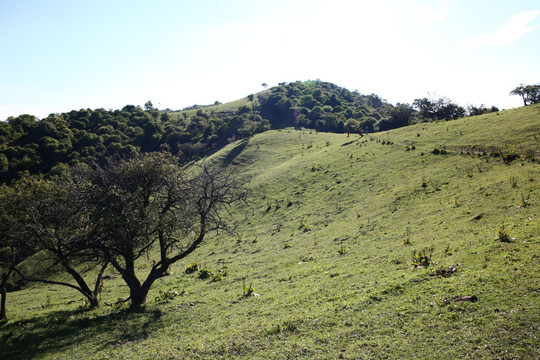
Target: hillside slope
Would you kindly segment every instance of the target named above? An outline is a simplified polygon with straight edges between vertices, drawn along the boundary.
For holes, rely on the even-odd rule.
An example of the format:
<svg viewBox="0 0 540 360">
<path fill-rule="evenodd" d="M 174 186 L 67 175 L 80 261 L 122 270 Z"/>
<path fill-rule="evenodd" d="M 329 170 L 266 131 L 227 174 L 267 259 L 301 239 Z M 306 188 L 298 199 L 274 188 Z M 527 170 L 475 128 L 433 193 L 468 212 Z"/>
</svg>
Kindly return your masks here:
<svg viewBox="0 0 540 360">
<path fill-rule="evenodd" d="M 91 312 L 77 312 L 80 303 L 70 303 L 75 294 L 64 289 L 37 287 L 9 294 L 12 321 L 0 327 L 0 346 L 8 358 L 68 359 L 73 357 L 94 359 L 215 358 L 275 359 L 296 358 L 323 359 L 335 358 L 356 359 L 414 358 L 429 359 L 470 358 L 534 359 L 539 357 L 540 295 L 540 168 L 535 159 L 540 152 L 540 106 L 534 106 L 448 122 L 421 124 L 362 137 L 288 129 L 270 131 L 230 144 L 207 160 L 233 170 L 251 190 L 251 206 L 235 214 L 242 221 L 236 238 L 223 235 L 209 241 L 154 288 L 149 296 L 159 301 L 148 305 L 145 313 L 131 313 L 107 307 Z M 196 274 L 184 274 L 185 267 L 194 262 L 216 270 L 226 264 L 228 275 L 219 281 L 200 280 Z M 126 295 L 116 274 L 109 272 L 102 299 L 109 302 Z M 182 296 L 160 299 L 160 293 L 172 290 L 184 291 Z M 423 260 L 413 254 L 425 254 L 423 267 L 412 264 Z M 243 296 L 251 285 L 256 296 Z M 511 229 L 507 239 L 498 233 Z M 148 265 L 139 263 L 139 270 L 144 272 Z"/>
</svg>

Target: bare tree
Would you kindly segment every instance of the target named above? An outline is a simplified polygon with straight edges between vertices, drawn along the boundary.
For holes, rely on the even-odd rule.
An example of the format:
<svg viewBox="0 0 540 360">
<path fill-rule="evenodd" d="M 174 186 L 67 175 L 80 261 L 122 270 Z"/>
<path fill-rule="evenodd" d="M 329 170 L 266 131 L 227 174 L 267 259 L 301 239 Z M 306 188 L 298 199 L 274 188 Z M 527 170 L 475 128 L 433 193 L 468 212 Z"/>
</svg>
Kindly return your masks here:
<svg viewBox="0 0 540 360">
<path fill-rule="evenodd" d="M 91 246 L 103 253 L 104 258 L 119 272 L 129 288 L 132 309 L 144 305 L 149 290 L 155 281 L 167 275 L 171 265 L 192 253 L 204 240 L 208 233 L 230 227 L 222 215 L 234 204 L 245 199 L 246 193 L 234 180 L 231 175 L 217 172 L 205 165 L 198 166 L 196 173 L 188 173 L 178 165 L 178 159 L 162 153 L 150 153 L 122 162 L 112 162 L 105 167 L 96 166 L 91 181 L 95 190 L 92 199 L 95 211 L 93 218 L 98 222 L 102 237 Z M 135 270 L 135 263 L 138 258 L 149 253 L 153 249 L 159 250 L 159 255 L 144 278 L 139 278 Z"/>
</svg>

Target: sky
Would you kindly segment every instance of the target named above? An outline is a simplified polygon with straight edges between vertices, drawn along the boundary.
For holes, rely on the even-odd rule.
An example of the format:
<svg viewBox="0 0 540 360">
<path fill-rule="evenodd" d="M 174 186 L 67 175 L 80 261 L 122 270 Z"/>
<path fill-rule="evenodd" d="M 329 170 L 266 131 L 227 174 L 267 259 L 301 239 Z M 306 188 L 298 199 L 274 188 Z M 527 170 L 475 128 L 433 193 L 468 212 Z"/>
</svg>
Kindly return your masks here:
<svg viewBox="0 0 540 360">
<path fill-rule="evenodd" d="M 139 1 L 135 0 L 0 0 L 0 120 L 26 113 L 43 118 L 50 114 L 86 108 L 120 109 L 128 104 L 143 105 L 149 100 L 160 109 L 181 109 L 190 105 L 232 101 L 263 90 L 262 83 L 273 86 L 279 83 L 320 79 L 365 94 L 376 94 L 392 103 L 412 103 L 416 98 L 445 96 L 462 106 L 496 106 L 502 109 L 522 106 L 521 98 L 508 95 L 518 84 L 540 84 L 540 2 L 536 0 L 328 0 L 168 0 Z"/>
</svg>

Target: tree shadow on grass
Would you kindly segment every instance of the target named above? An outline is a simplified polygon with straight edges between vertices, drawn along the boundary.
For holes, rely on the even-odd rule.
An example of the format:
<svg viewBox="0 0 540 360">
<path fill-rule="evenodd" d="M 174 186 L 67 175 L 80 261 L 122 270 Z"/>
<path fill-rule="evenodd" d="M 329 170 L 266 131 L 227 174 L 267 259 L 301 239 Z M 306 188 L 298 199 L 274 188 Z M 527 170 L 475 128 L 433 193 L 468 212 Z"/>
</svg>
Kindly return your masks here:
<svg viewBox="0 0 540 360">
<path fill-rule="evenodd" d="M 162 314 L 160 310 L 140 311 L 136 312 L 126 310 L 107 314 L 94 316 L 93 312 L 75 311 L 60 311 L 41 316 L 35 317 L 18 322 L 10 322 L 1 326 L 0 346 L 2 359 L 39 359 L 48 354 L 60 353 L 75 345 L 92 341 L 96 343 L 90 351 L 96 352 L 110 346 L 119 346 L 145 339 L 156 329 L 160 327 Z"/>
<path fill-rule="evenodd" d="M 249 137 L 245 139 L 241 140 L 234 148 L 229 151 L 222 161 L 221 167 L 225 167 L 231 164 L 233 160 L 239 156 L 243 151 L 247 145 L 249 141 Z"/>
</svg>

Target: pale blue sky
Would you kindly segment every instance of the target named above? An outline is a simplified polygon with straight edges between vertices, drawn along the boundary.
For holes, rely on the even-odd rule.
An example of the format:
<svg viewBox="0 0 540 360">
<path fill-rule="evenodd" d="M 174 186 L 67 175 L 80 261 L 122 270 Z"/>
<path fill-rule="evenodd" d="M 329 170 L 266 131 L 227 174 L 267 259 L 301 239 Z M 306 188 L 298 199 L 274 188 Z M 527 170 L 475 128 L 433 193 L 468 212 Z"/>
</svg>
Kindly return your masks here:
<svg viewBox="0 0 540 360">
<path fill-rule="evenodd" d="M 127 104 L 142 105 L 149 99 L 160 108 L 179 109 L 189 105 L 231 101 L 262 90 L 261 85 L 319 78 L 366 94 L 375 93 L 393 103 L 408 103 L 432 93 L 448 97 L 461 105 L 494 105 L 504 108 L 521 106 L 521 99 L 507 95 L 518 84 L 540 83 L 540 2 L 536 0 L 369 0 L 277 0 L 267 1 L 247 0 L 169 1 L 99 0 L 85 1 L 63 0 L 0 0 L 0 121 L 24 112 L 43 117 L 51 113 L 83 108 L 121 108 Z"/>
</svg>

